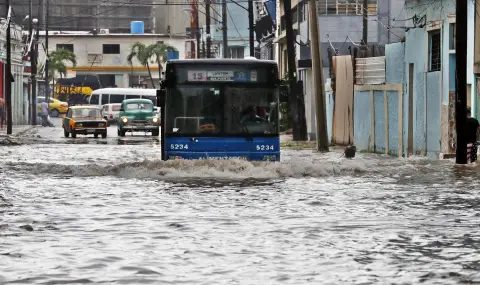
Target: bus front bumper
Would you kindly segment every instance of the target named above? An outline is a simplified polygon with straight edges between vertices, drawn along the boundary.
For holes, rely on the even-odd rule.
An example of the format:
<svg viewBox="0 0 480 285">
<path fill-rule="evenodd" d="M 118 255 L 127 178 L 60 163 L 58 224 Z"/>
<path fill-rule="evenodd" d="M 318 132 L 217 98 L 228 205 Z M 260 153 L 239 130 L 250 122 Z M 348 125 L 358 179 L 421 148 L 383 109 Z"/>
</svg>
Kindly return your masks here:
<svg viewBox="0 0 480 285">
<path fill-rule="evenodd" d="M 257 161 L 280 161 L 280 152 L 259 152 L 255 151 L 249 152 L 215 152 L 185 151 L 168 151 L 167 149 L 166 156 L 168 160 L 234 160 Z"/>
</svg>

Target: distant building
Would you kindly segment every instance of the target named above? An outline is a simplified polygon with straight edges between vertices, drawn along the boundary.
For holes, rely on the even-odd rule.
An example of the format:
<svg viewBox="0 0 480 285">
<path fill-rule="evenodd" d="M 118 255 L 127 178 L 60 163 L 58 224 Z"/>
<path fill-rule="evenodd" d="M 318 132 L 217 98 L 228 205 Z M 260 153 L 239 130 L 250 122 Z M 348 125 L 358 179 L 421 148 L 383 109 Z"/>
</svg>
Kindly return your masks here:
<svg viewBox="0 0 480 285">
<path fill-rule="evenodd" d="M 164 43 L 175 47 L 179 52 L 179 58 L 185 58 L 185 47 L 187 38 L 184 36 L 172 36 L 161 34 L 155 34 L 107 33 L 95 35 L 89 32 L 69 32 L 51 31 L 49 34 L 49 46 L 48 48 L 50 52 L 60 48 L 67 49 L 74 52 L 77 57 L 77 66 L 68 66 L 67 77 L 74 77 L 80 74 L 98 75 L 102 86 L 105 87 L 129 87 L 135 84 L 146 84 L 151 87 L 151 81 L 148 72 L 147 67 L 143 66 L 134 58 L 132 66 L 128 63 L 127 58 L 134 43 L 140 42 L 146 45 L 157 43 Z M 159 67 L 155 61 L 150 64 L 150 70 L 155 82 L 158 82 L 160 76 Z M 45 61 L 45 53 L 43 49 L 39 49 L 39 65 Z M 45 33 L 40 31 L 40 41 L 44 42 Z"/>
<path fill-rule="evenodd" d="M 154 17 L 153 0 L 134 0 L 131 5 L 126 1 L 111 2 L 107 1 L 91 0 L 74 1 L 70 0 L 49 0 L 49 30 L 88 31 L 95 29 L 108 29 L 112 32 L 129 32 L 131 21 L 144 21 L 146 32 L 154 32 Z M 20 25 L 26 25 L 29 23 L 24 21 L 25 16 L 29 14 L 29 6 L 28 1 L 12 1 L 12 7 L 15 13 L 14 21 Z M 32 12 L 34 18 L 39 18 L 41 29 L 45 27 L 46 6 L 47 0 L 34 0 Z M 0 5 L 0 15 L 5 15 L 6 13 L 4 5 Z"/>
<path fill-rule="evenodd" d="M 11 30 L 11 37 L 12 41 L 11 46 L 11 69 L 14 82 L 12 82 L 11 96 L 12 100 L 12 124 L 17 125 L 28 124 L 29 116 L 29 75 L 30 77 L 29 69 L 24 61 L 26 58 L 22 43 L 22 30 L 20 26 L 16 25 L 12 25 Z M 0 30 L 0 97 L 5 99 L 5 83 L 8 76 L 4 69 L 6 61 L 6 28 Z M 3 27 L 6 23 L 5 19 L 1 19 L 0 24 Z"/>
<path fill-rule="evenodd" d="M 330 76 L 330 66 L 328 52 L 337 53 L 337 55 L 349 55 L 352 47 L 361 46 L 363 27 L 363 12 L 368 10 L 367 25 L 368 34 L 367 45 L 383 45 L 402 41 L 405 34 L 404 29 L 394 29 L 395 24 L 395 17 L 399 16 L 406 0 L 368 0 L 368 7 L 363 7 L 363 0 L 354 0 L 349 2 L 332 0 L 318 0 L 316 4 L 318 20 L 323 72 L 325 82 Z M 305 99 L 308 135 L 311 140 L 316 140 L 315 114 L 313 90 L 311 48 L 310 44 L 309 9 L 308 0 L 292 0 L 291 5 L 293 29 L 296 34 L 296 56 L 295 60 L 298 73 L 297 80 L 302 81 Z M 276 37 L 274 41 L 276 43 L 275 52 L 281 76 L 285 75 L 288 69 L 286 35 L 286 27 L 284 11 L 284 2 L 276 0 L 276 9 Z"/>
</svg>

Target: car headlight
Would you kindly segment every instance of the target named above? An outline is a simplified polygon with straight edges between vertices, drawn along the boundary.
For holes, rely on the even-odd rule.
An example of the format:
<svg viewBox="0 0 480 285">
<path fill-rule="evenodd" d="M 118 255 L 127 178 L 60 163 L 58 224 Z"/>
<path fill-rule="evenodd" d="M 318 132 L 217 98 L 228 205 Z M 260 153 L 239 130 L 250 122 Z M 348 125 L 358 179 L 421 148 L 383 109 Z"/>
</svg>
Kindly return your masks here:
<svg viewBox="0 0 480 285">
<path fill-rule="evenodd" d="M 158 122 L 158 118 L 157 117 L 153 117 L 152 121 L 155 123 L 157 123 Z"/>
<path fill-rule="evenodd" d="M 104 127 L 106 125 L 103 123 L 99 123 L 98 127 L 99 126 L 100 127 Z"/>
<path fill-rule="evenodd" d="M 77 123 L 76 126 L 81 127 L 84 125 L 81 123 Z"/>
<path fill-rule="evenodd" d="M 128 122 L 128 118 L 126 117 L 122 117 L 122 119 L 121 119 L 123 123 L 127 123 Z"/>
</svg>

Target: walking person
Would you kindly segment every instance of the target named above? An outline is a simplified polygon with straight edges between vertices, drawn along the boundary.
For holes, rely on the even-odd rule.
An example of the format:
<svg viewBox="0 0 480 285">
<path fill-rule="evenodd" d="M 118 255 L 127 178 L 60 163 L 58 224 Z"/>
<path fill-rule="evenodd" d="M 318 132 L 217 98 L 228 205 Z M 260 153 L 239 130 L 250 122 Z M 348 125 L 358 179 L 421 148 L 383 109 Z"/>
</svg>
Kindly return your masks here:
<svg viewBox="0 0 480 285">
<path fill-rule="evenodd" d="M 5 100 L 2 98 L 0 98 L 0 128 L 3 129 L 3 125 L 5 120 Z"/>
<path fill-rule="evenodd" d="M 42 126 L 49 126 L 48 115 L 49 117 L 49 104 L 45 101 L 44 100 L 41 104 L 41 110 Z"/>
<path fill-rule="evenodd" d="M 477 150 L 478 146 L 477 141 L 477 134 L 480 129 L 480 124 L 478 120 L 472 117 L 471 116 L 471 109 L 467 107 L 467 135 L 466 133 L 467 139 L 467 160 L 469 159 L 472 163 L 476 161 L 477 159 Z"/>
</svg>

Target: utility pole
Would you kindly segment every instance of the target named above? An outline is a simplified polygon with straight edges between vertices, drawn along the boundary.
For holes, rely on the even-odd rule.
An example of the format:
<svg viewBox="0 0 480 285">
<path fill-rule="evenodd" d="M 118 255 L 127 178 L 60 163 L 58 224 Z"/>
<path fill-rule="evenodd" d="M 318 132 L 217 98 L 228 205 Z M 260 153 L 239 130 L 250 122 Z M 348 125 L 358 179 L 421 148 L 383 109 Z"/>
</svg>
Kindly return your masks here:
<svg viewBox="0 0 480 285">
<path fill-rule="evenodd" d="M 207 50 L 207 58 L 211 58 L 211 47 L 210 22 L 210 0 L 206 0 L 205 6 L 206 12 L 206 24 Z"/>
<path fill-rule="evenodd" d="M 46 5 L 45 16 L 46 14 L 45 21 L 45 54 L 46 56 L 44 69 L 45 81 L 45 93 L 46 91 L 45 98 L 45 99 L 48 105 L 50 101 L 49 82 L 49 70 L 48 66 L 49 60 L 49 51 L 48 53 L 49 45 L 48 41 L 49 35 L 49 23 L 49 0 L 44 0 L 46 1 Z"/>
<path fill-rule="evenodd" d="M 230 57 L 228 49 L 228 42 L 227 23 L 227 2 L 228 1 L 224 0 L 222 2 L 222 25 L 223 45 L 223 58 L 228 58 Z"/>
<path fill-rule="evenodd" d="M 11 88 L 12 83 L 11 62 L 11 18 L 13 13 L 10 9 L 10 0 L 6 0 L 7 21 L 6 44 L 7 45 L 6 50 L 6 62 L 7 60 L 5 71 L 5 78 L 6 83 L 5 90 L 6 96 L 5 100 L 6 106 L 7 130 L 7 134 L 12 134 L 12 111 Z"/>
<path fill-rule="evenodd" d="M 362 39 L 363 39 L 365 45 L 367 45 L 368 29 L 368 0 L 363 0 L 363 7 L 362 11 L 363 19 L 363 35 Z"/>
<path fill-rule="evenodd" d="M 316 10 L 316 0 L 309 0 L 309 8 L 308 6 L 310 21 L 311 55 L 312 58 L 314 83 L 315 100 L 316 118 L 316 131 L 317 151 L 321 151 L 324 152 L 329 151 L 328 134 L 326 123 L 327 121 L 326 117 L 325 90 L 323 82 L 323 76 L 321 52 L 321 47 L 319 41 L 319 35 L 318 22 Z"/>
<path fill-rule="evenodd" d="M 37 122 L 36 120 L 37 118 L 37 68 L 38 48 L 39 32 L 38 19 L 34 19 L 33 21 L 36 26 L 34 43 L 31 48 L 30 52 L 31 66 L 31 72 L 32 90 L 31 103 L 32 125 L 36 126 Z"/>
<path fill-rule="evenodd" d="M 254 31 L 253 12 L 253 0 L 248 0 L 248 10 L 249 30 L 249 45 L 250 55 L 251 57 L 255 57 L 254 48 Z M 292 1 L 288 0 L 289 3 Z M 289 10 L 291 11 L 290 7 Z"/>
<path fill-rule="evenodd" d="M 467 9 L 467 0 L 456 0 L 456 25 L 455 30 L 456 37 L 455 41 L 456 57 L 456 100 L 455 109 L 456 131 L 456 164 L 467 164 L 467 140 L 466 135 L 467 127 L 466 110 L 467 106 L 466 101 L 466 89 L 467 79 L 466 75 L 467 57 L 467 40 L 468 36 Z"/>
<path fill-rule="evenodd" d="M 307 134 L 305 112 L 300 112 L 305 108 L 299 105 L 303 102 L 303 94 L 299 94 L 297 83 L 295 56 L 295 43 L 292 19 L 291 6 L 291 0 L 284 0 L 285 22 L 286 32 L 288 63 L 288 78 L 287 78 L 289 85 L 289 102 L 293 123 L 293 141 L 302 141 L 307 140 Z M 251 45 L 251 53 L 253 47 Z M 298 97 L 302 95 L 302 98 Z"/>
<path fill-rule="evenodd" d="M 32 43 L 29 48 L 30 63 L 31 62 L 32 63 L 33 46 L 34 40 L 33 29 L 32 4 L 32 0 L 29 0 L 29 14 L 28 36 L 30 39 L 29 41 Z M 31 69 L 30 74 L 31 72 L 30 89 L 30 99 L 29 97 L 30 105 L 30 121 L 33 126 L 33 112 L 34 104 L 32 98 L 34 90 L 33 88 L 33 84 L 34 78 L 32 70 L 33 66 L 31 64 Z"/>
<path fill-rule="evenodd" d="M 200 37 L 199 19 L 199 15 L 198 10 L 199 6 L 198 1 L 195 1 L 195 15 L 194 13 L 195 19 L 195 23 L 196 29 L 195 33 L 196 37 L 196 50 L 197 54 L 196 58 L 200 58 Z"/>
</svg>

